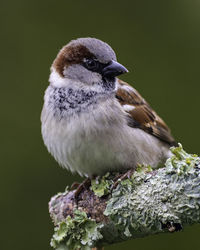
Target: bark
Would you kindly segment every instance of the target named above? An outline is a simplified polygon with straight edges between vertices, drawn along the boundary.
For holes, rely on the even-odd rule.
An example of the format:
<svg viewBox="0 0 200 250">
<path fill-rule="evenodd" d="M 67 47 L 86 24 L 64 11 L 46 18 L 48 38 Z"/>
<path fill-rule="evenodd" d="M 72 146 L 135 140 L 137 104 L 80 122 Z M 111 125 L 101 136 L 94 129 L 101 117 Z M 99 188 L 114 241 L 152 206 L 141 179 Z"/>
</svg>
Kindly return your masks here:
<svg viewBox="0 0 200 250">
<path fill-rule="evenodd" d="M 51 244 L 55 249 L 63 250 L 88 249 L 95 248 L 99 249 L 103 246 L 114 243 L 140 237 L 144 237 L 148 235 L 166 232 L 174 232 L 182 229 L 185 225 L 189 225 L 200 222 L 200 160 L 198 156 L 185 153 L 180 144 L 179 147 L 171 149 L 174 155 L 169 159 L 161 169 L 153 170 L 149 167 L 141 166 L 135 171 L 131 177 L 119 182 L 117 186 L 113 189 L 112 188 L 116 178 L 116 174 L 108 174 L 102 177 L 97 180 L 93 180 L 91 187 L 81 192 L 77 202 L 74 197 L 75 190 L 57 194 L 51 200 L 49 204 L 49 211 L 55 226 L 55 232 L 52 239 Z"/>
</svg>

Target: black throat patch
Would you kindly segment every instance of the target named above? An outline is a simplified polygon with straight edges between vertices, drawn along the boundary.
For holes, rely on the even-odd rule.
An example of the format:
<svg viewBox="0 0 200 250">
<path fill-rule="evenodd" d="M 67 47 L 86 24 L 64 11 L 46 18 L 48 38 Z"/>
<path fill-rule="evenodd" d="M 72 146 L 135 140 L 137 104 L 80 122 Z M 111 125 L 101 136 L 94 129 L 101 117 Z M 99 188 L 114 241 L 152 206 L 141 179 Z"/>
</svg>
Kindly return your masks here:
<svg viewBox="0 0 200 250">
<path fill-rule="evenodd" d="M 89 90 L 88 91 L 81 89 L 74 89 L 66 87 L 61 87 L 61 88 L 49 86 L 49 96 L 48 105 L 53 111 L 54 116 L 56 116 L 60 118 L 67 117 L 68 117 L 75 114 L 79 114 L 82 112 L 88 112 L 89 108 L 89 106 L 92 106 L 92 108 L 95 108 L 96 104 L 100 102 L 105 100 L 114 94 L 110 93 L 100 93 L 95 91 Z"/>
</svg>

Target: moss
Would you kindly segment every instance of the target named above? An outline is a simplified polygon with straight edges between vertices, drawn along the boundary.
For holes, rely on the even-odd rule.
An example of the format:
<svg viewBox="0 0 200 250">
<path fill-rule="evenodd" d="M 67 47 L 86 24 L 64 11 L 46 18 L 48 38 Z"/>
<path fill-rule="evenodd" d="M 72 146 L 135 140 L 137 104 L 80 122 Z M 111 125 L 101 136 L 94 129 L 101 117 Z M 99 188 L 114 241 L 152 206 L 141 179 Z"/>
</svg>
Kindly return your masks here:
<svg viewBox="0 0 200 250">
<path fill-rule="evenodd" d="M 101 224 L 98 224 L 93 220 L 87 217 L 86 213 L 79 210 L 75 210 L 74 212 L 74 216 L 73 218 L 69 216 L 63 221 L 59 223 L 58 224 L 55 229 L 55 232 L 52 238 L 51 242 L 51 246 L 58 250 L 76 250 L 78 249 L 89 250 L 93 244 L 93 242 L 95 242 L 102 238 L 102 236 L 99 230 L 102 227 Z"/>
</svg>

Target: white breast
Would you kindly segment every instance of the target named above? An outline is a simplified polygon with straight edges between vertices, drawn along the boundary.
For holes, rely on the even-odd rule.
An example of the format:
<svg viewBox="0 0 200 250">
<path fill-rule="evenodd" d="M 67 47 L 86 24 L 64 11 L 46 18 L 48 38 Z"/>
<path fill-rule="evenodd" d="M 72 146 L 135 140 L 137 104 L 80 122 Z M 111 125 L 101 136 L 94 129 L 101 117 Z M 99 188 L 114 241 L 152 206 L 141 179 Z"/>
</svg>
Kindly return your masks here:
<svg viewBox="0 0 200 250">
<path fill-rule="evenodd" d="M 45 145 L 47 146 L 48 150 L 61 165 L 69 169 L 73 172 L 77 172 L 81 175 L 89 176 L 96 175 L 101 175 L 108 171 L 116 171 L 131 168 L 135 168 L 137 164 L 149 164 L 155 167 L 169 155 L 169 151 L 166 145 L 159 140 L 140 129 L 128 127 L 125 114 L 117 100 L 113 97 L 97 105 L 91 105 L 88 111 L 79 114 L 75 114 L 68 119 L 56 119 L 48 105 L 47 97 L 44 105 L 41 118 L 42 124 L 42 133 Z"/>
</svg>

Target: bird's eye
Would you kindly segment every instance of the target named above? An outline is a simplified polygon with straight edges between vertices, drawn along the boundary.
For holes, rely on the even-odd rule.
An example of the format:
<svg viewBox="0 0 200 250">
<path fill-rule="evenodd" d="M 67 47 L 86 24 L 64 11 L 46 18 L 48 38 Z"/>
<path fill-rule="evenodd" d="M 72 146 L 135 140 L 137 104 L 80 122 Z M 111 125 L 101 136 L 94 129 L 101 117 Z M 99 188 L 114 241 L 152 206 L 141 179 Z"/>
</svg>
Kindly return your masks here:
<svg viewBox="0 0 200 250">
<path fill-rule="evenodd" d="M 85 59 L 84 61 L 84 65 L 87 69 L 92 70 L 96 70 L 98 66 L 98 62 L 96 60 L 92 59 Z"/>
</svg>

